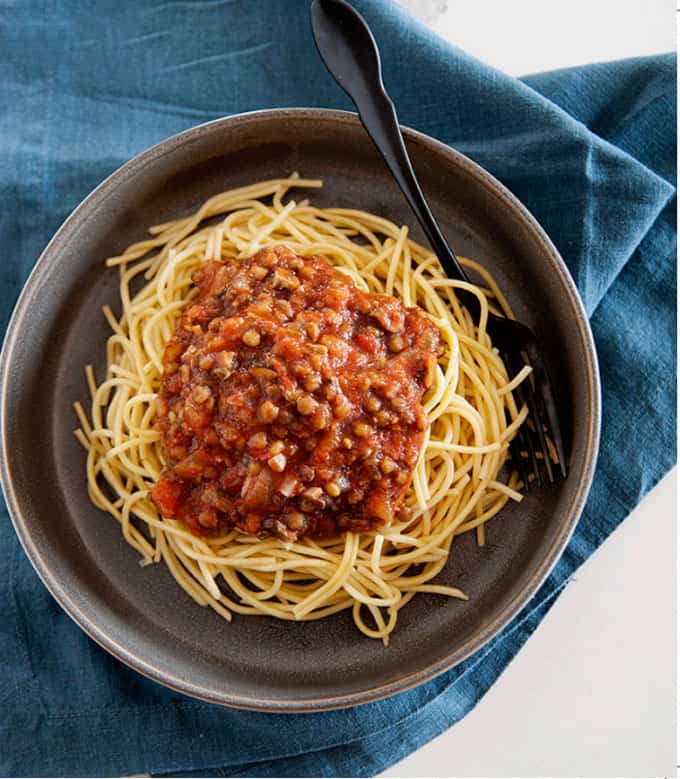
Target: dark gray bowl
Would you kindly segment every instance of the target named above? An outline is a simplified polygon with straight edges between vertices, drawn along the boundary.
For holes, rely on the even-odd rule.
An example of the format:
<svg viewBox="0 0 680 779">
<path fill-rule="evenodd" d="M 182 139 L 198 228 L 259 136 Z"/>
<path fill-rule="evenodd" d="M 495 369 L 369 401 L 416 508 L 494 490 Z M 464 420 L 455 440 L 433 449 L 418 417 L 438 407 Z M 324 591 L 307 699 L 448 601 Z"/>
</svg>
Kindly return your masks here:
<svg viewBox="0 0 680 779">
<path fill-rule="evenodd" d="M 313 108 L 256 112 L 211 122 L 165 140 L 123 166 L 96 189 L 62 226 L 42 255 L 24 289 L 8 329 L 1 358 L 0 383 L 3 488 L 16 530 L 39 576 L 68 614 L 96 641 L 122 661 L 156 681 L 193 696 L 222 704 L 273 711 L 299 711 L 350 706 L 399 692 L 430 679 L 479 649 L 525 605 L 558 559 L 580 515 L 593 474 L 599 434 L 599 389 L 596 357 L 587 319 L 562 259 L 534 219 L 506 189 L 471 161 L 430 137 L 405 129 L 407 144 L 424 188 L 455 250 L 482 261 L 492 270 L 521 318 L 541 334 L 556 385 L 567 434 L 570 470 L 565 482 L 530 493 L 520 505 L 509 506 L 487 526 L 487 546 L 479 549 L 471 533 L 458 540 L 441 580 L 462 586 L 471 598 L 467 602 L 420 594 L 403 610 L 389 649 L 357 633 L 347 613 L 311 623 L 280 622 L 270 618 L 236 617 L 231 625 L 189 600 L 161 565 L 141 569 L 137 554 L 123 541 L 116 522 L 89 504 L 86 487 L 84 453 L 74 437 L 73 400 L 88 400 L 82 366 L 91 361 L 102 376 L 107 327 L 100 311 L 105 302 L 117 307 L 117 272 L 104 268 L 103 259 L 145 235 L 146 226 L 186 214 L 218 191 L 299 170 L 304 176 L 323 177 L 326 186 L 312 195 L 315 204 L 359 207 L 410 225 L 422 240 L 407 206 L 354 114 Z"/>
</svg>

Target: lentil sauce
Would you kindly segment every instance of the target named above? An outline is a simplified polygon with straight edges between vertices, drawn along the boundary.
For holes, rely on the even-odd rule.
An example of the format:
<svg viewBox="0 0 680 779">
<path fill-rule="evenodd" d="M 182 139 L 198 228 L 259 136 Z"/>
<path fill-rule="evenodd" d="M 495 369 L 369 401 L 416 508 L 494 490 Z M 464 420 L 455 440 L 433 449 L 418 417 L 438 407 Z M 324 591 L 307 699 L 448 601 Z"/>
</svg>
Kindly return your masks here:
<svg viewBox="0 0 680 779">
<path fill-rule="evenodd" d="M 345 531 L 364 531 L 389 523 L 401 509 L 428 425 L 420 400 L 433 379 L 440 346 L 439 330 L 424 313 L 389 296 L 364 293 L 345 275 L 319 256 L 302 258 L 283 245 L 263 249 L 250 258 L 204 263 L 192 276 L 200 294 L 187 305 L 164 352 L 156 421 L 168 466 L 152 490 L 152 498 L 165 517 L 180 519 L 197 535 L 212 534 L 235 527 L 248 534 L 289 538 L 330 536 Z"/>
</svg>

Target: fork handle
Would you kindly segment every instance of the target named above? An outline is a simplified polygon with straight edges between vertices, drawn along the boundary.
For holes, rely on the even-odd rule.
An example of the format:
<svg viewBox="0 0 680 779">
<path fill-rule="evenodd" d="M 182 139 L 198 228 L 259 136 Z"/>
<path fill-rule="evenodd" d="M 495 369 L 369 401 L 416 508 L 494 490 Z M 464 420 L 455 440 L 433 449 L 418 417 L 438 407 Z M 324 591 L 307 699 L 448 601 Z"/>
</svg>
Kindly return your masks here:
<svg viewBox="0 0 680 779">
<path fill-rule="evenodd" d="M 355 104 L 364 127 L 382 156 L 424 231 L 447 276 L 456 280 L 469 281 L 466 273 L 444 237 L 438 224 L 431 211 L 415 175 L 402 135 L 395 107 L 384 86 L 379 51 L 375 40 L 365 20 L 346 0 L 313 0 L 311 7 L 311 20 L 314 40 L 325 65 L 338 84 L 349 96 Z"/>
<path fill-rule="evenodd" d="M 419 222 L 431 246 L 441 263 L 444 271 L 448 277 L 456 280 L 469 281 L 467 274 L 445 238 L 430 208 L 417 179 L 403 138 L 394 104 L 382 85 L 375 92 L 366 98 L 350 95 L 354 101 L 363 125 L 380 153 Z"/>
</svg>

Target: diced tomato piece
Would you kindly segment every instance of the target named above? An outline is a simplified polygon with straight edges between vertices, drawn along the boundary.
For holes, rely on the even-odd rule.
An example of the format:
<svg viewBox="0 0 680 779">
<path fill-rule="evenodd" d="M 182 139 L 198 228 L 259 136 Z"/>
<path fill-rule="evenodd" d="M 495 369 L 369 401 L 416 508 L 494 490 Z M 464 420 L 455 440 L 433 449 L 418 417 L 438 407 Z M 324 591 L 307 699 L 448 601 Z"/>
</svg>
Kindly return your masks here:
<svg viewBox="0 0 680 779">
<path fill-rule="evenodd" d="M 180 486 L 166 478 L 161 478 L 154 486 L 151 494 L 154 501 L 165 517 L 171 518 L 175 516 L 179 507 L 181 500 L 182 490 Z"/>
<path fill-rule="evenodd" d="M 252 511 L 258 510 L 262 511 L 270 506 L 273 492 L 273 485 L 272 472 L 267 469 L 265 469 L 252 478 L 243 498 L 245 507 Z"/>
<path fill-rule="evenodd" d="M 340 430 L 338 426 L 334 425 L 321 435 L 312 457 L 312 461 L 320 463 L 326 462 L 334 451 L 338 448 L 340 437 Z"/>
<path fill-rule="evenodd" d="M 322 515 L 317 522 L 316 534 L 321 537 L 328 537 L 334 535 L 337 531 L 335 522 L 330 518 Z"/>
<path fill-rule="evenodd" d="M 376 338 L 373 334 L 364 330 L 357 333 L 355 340 L 358 346 L 359 346 L 365 351 L 374 356 L 378 352 L 379 346 L 378 340 Z"/>
<path fill-rule="evenodd" d="M 204 471 L 210 464 L 210 458 L 204 450 L 199 449 L 189 454 L 174 466 L 174 470 L 176 474 L 185 479 L 196 480 L 202 476 Z"/>
<path fill-rule="evenodd" d="M 393 516 L 386 494 L 382 489 L 377 489 L 370 493 L 365 503 L 365 515 L 369 518 L 377 518 L 383 523 L 391 523 Z"/>
<path fill-rule="evenodd" d="M 256 534 L 259 530 L 261 526 L 261 519 L 259 515 L 251 513 L 246 516 L 245 528 L 248 533 L 252 534 Z"/>
</svg>

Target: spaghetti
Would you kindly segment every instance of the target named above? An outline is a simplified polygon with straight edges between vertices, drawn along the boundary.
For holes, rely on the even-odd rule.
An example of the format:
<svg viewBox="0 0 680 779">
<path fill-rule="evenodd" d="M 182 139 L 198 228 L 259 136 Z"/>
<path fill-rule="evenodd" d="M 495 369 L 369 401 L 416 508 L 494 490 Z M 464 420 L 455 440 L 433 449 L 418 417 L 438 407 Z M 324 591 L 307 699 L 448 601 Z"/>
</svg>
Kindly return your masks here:
<svg viewBox="0 0 680 779">
<path fill-rule="evenodd" d="M 526 407 L 517 407 L 512 391 L 530 374 L 527 366 L 511 380 L 485 329 L 489 310 L 512 314 L 499 289 L 484 268 L 466 258 L 461 261 L 479 275 L 484 287 L 447 279 L 433 253 L 409 239 L 407 229 L 368 212 L 341 208 L 315 208 L 306 201 L 284 200 L 291 188 L 318 188 L 323 182 L 291 176 L 224 192 L 208 200 L 194 215 L 152 227 L 148 239 L 107 260 L 109 266 L 119 268 L 122 315 L 118 319 L 107 305 L 103 311 L 112 331 L 107 343 L 107 374 L 98 384 L 91 366 L 85 367 L 91 402 L 88 414 L 79 402 L 74 405 L 81 426 L 74 433 L 87 452 L 87 481 L 91 501 L 119 521 L 124 539 L 141 555 L 143 564 L 164 562 L 177 582 L 194 601 L 231 620 L 233 614 L 265 615 L 288 620 L 314 620 L 349 609 L 360 632 L 387 643 L 401 609 L 419 591 L 466 599 L 461 589 L 436 582 L 457 535 L 474 529 L 479 543 L 484 544 L 484 525 L 510 500 L 521 501 L 519 476 L 514 472 L 501 479 L 511 440 L 528 415 Z M 444 348 L 422 406 L 428 422 L 421 451 L 406 498 L 411 516 L 400 515 L 388 525 L 364 532 L 348 532 L 328 538 L 262 538 L 233 529 L 199 537 L 180 521 L 161 516 L 149 493 L 167 467 L 159 431 L 154 426 L 165 344 L 172 338 L 178 318 L 198 293 L 191 276 L 206 261 L 228 262 L 231 257 L 244 258 L 274 244 L 283 244 L 302 257 L 321 255 L 364 291 L 398 297 L 407 307 L 418 306 L 438 328 Z M 457 301 L 455 289 L 466 288 L 479 299 L 481 313 L 477 323 Z"/>
</svg>

